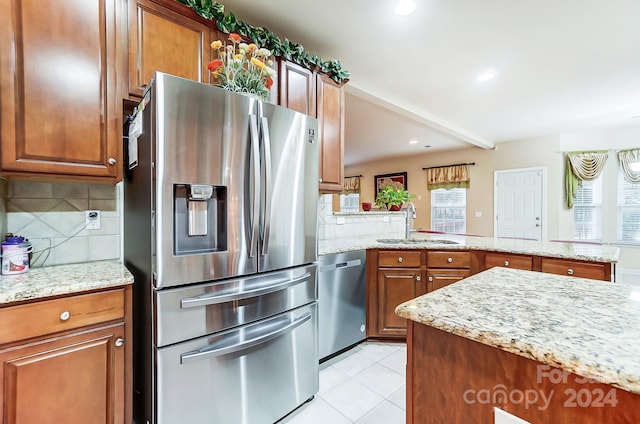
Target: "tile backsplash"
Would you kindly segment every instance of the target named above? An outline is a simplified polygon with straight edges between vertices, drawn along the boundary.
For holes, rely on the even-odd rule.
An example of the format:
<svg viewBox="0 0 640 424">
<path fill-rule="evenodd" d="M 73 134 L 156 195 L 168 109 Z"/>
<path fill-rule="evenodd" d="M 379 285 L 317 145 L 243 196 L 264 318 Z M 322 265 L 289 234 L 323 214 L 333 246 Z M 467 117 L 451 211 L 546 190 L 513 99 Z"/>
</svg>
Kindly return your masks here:
<svg viewBox="0 0 640 424">
<path fill-rule="evenodd" d="M 5 209 L 2 231 L 25 237 L 33 244 L 33 253 L 32 266 L 43 266 L 111 259 L 118 259 L 121 255 L 121 186 L 92 184 L 13 181 L 6 181 Z M 85 210 L 101 210 L 101 228 L 96 230 L 85 230 Z"/>
</svg>

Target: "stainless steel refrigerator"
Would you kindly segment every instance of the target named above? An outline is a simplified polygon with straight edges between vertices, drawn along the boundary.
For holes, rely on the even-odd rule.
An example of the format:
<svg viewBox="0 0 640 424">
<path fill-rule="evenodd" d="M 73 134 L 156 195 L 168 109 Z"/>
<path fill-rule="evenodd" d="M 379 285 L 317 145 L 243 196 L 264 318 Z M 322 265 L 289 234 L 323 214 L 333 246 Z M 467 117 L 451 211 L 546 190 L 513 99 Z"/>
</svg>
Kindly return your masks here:
<svg viewBox="0 0 640 424">
<path fill-rule="evenodd" d="M 243 95 L 157 72 L 136 112 L 125 147 L 128 165 L 124 177 L 124 253 L 126 265 L 134 275 L 134 422 L 139 424 L 212 423 L 273 423 L 313 396 L 318 389 L 316 242 L 318 186 L 318 158 L 317 121 L 311 117 Z"/>
</svg>

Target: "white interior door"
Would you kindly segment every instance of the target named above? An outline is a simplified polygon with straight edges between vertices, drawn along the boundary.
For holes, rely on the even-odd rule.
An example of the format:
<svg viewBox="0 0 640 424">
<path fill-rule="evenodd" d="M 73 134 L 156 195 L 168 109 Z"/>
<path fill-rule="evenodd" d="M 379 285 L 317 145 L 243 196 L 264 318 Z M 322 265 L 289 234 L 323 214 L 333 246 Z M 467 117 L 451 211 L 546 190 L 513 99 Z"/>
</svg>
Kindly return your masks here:
<svg viewBox="0 0 640 424">
<path fill-rule="evenodd" d="M 494 205 L 496 226 L 494 233 L 496 237 L 523 238 L 542 240 L 544 224 L 543 207 L 543 194 L 544 168 L 529 168 L 517 170 L 496 171 L 494 175 L 495 185 L 495 196 Z"/>
</svg>

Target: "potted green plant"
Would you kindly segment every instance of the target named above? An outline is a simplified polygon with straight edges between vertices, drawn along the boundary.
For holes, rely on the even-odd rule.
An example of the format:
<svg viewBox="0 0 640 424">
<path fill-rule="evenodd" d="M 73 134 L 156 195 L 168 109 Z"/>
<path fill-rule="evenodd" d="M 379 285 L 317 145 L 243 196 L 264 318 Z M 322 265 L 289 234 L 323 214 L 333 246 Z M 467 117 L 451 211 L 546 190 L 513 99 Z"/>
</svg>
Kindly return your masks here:
<svg viewBox="0 0 640 424">
<path fill-rule="evenodd" d="M 402 208 L 403 203 L 412 199 L 414 195 L 409 193 L 406 189 L 401 188 L 397 188 L 391 185 L 388 185 L 381 188 L 375 200 L 376 206 L 387 209 L 391 211 L 398 211 Z"/>
</svg>

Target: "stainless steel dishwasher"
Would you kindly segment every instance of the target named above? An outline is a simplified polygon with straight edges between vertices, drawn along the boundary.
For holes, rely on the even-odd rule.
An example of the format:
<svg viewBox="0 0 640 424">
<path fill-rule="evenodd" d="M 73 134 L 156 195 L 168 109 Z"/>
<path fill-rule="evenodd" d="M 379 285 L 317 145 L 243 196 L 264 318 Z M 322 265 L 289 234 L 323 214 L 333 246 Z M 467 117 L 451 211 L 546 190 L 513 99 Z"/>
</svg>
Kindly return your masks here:
<svg viewBox="0 0 640 424">
<path fill-rule="evenodd" d="M 319 357 L 321 361 L 344 349 L 364 340 L 365 336 L 365 250 L 356 251 L 320 256 L 318 264 L 318 285 L 319 289 L 318 300 L 319 351 Z"/>
</svg>

